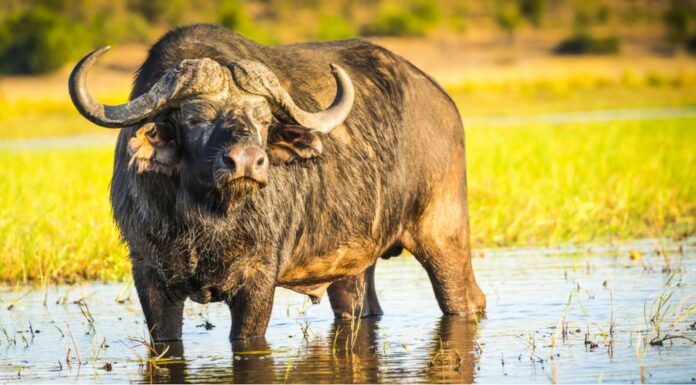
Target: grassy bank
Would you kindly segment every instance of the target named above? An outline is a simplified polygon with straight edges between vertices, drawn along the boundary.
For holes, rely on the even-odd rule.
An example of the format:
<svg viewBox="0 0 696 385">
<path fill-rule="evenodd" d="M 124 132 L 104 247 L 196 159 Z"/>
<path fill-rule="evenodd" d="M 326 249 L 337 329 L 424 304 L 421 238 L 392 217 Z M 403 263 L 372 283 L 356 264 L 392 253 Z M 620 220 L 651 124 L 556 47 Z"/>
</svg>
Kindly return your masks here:
<svg viewBox="0 0 696 385">
<path fill-rule="evenodd" d="M 696 129 L 696 118 L 680 119 L 508 127 L 503 128 L 487 127 L 469 129 L 467 133 L 472 234 L 475 247 L 542 245 L 660 236 L 677 237 L 696 232 Z M 10 281 L 42 279 L 74 281 L 89 278 L 109 280 L 122 279 L 130 273 L 126 252 L 111 221 L 108 200 L 108 182 L 111 174 L 112 148 L 104 147 L 84 149 L 61 149 L 34 151 L 0 150 L 0 245 L 4 263 L 0 265 L 0 279 Z"/>
<path fill-rule="evenodd" d="M 125 248 L 120 245 L 118 233 L 112 223 L 108 199 L 108 189 L 113 157 L 111 148 L 100 148 L 28 151 L 14 151 L 0 150 L 0 250 L 3 262 L 0 266 L 0 278 L 4 280 L 19 281 L 50 279 L 54 280 L 77 281 L 88 278 L 109 280 L 122 279 L 129 269 Z"/>
<path fill-rule="evenodd" d="M 476 247 L 530 245 L 556 245 L 561 243 L 663 236 L 678 237 L 693 233 L 696 229 L 696 138 L 696 118 L 632 121 L 608 123 L 593 123 L 473 129 L 468 131 L 468 161 L 473 242 Z"/>
<path fill-rule="evenodd" d="M 560 78 L 542 77 L 531 79 L 510 79 L 470 80 L 454 85 L 444 85 L 459 107 L 463 117 L 508 116 L 580 111 L 685 106 L 696 106 L 696 72 L 676 75 L 638 74 L 626 73 L 616 78 L 601 76 L 568 76 Z"/>
</svg>

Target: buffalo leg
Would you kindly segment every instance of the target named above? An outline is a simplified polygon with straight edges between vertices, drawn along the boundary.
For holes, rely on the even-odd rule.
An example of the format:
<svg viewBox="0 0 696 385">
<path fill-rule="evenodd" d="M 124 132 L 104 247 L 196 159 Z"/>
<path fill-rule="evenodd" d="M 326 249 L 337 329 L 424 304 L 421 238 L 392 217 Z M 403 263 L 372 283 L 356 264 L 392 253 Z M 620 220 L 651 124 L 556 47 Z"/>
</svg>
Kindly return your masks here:
<svg viewBox="0 0 696 385">
<path fill-rule="evenodd" d="M 347 277 L 332 283 L 327 290 L 332 308 L 335 315 L 338 318 L 348 319 L 360 311 L 360 299 L 363 295 L 362 313 L 360 317 L 380 316 L 384 313 L 381 308 L 377 297 L 374 280 L 375 264 L 373 265 L 357 276 Z"/>
<path fill-rule="evenodd" d="M 232 326 L 229 338 L 231 341 L 263 336 L 267 328 L 271 315 L 275 286 L 273 282 L 266 280 L 256 281 L 252 280 L 247 284 L 242 286 L 228 304 L 230 308 L 232 319 Z"/>
<path fill-rule="evenodd" d="M 442 245 L 432 241 L 423 241 L 414 249 L 414 254 L 428 273 L 438 304 L 444 314 L 452 315 L 478 313 L 485 311 L 486 301 L 485 296 L 476 281 L 471 263 L 470 251 L 462 245 L 453 244 L 449 245 Z"/>
<path fill-rule="evenodd" d="M 166 341 L 176 341 L 181 339 L 183 319 L 184 302 L 186 297 L 183 291 L 161 285 L 158 284 L 155 273 L 146 267 L 134 262 L 133 267 L 133 274 L 134 282 L 152 339 L 157 342 Z"/>
<path fill-rule="evenodd" d="M 428 273 L 436 298 L 441 309 L 446 314 L 460 314 L 479 313 L 485 311 L 486 299 L 476 281 L 472 266 L 469 235 L 468 209 L 466 193 L 466 178 L 462 170 L 454 168 L 449 179 L 450 183 L 433 190 L 433 194 L 419 221 L 412 231 L 407 233 L 403 243 L 416 257 Z"/>
</svg>

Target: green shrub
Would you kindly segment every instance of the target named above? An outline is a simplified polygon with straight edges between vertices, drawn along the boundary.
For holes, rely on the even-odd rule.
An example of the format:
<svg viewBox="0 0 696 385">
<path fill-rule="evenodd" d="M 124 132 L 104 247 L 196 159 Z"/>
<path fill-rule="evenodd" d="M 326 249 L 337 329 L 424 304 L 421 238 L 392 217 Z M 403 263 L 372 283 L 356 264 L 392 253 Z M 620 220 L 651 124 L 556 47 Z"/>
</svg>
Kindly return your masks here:
<svg viewBox="0 0 696 385">
<path fill-rule="evenodd" d="M 354 37 L 358 32 L 355 26 L 351 22 L 350 20 L 339 14 L 322 14 L 318 16 L 318 29 L 316 35 L 316 39 L 320 41 L 327 41 L 343 39 Z"/>
<path fill-rule="evenodd" d="M 514 3 L 508 3 L 499 7 L 496 13 L 496 22 L 501 29 L 505 32 L 510 40 L 512 40 L 517 29 L 520 25 L 522 20 L 518 6 Z"/>
<path fill-rule="evenodd" d="M 190 3 L 186 0 L 127 0 L 128 8 L 135 13 L 142 15 L 148 22 L 155 23 L 166 23 L 172 25 L 180 23 L 184 20 L 184 16 L 187 10 L 187 4 Z"/>
<path fill-rule="evenodd" d="M 610 54 L 617 53 L 620 48 L 619 40 L 614 36 L 603 38 L 597 38 L 585 33 L 578 33 L 562 41 L 554 50 L 555 53 L 565 55 L 596 54 Z"/>
<path fill-rule="evenodd" d="M 540 26 L 542 22 L 543 16 L 546 10 L 547 0 L 519 0 L 520 9 L 520 13 L 522 17 L 523 17 L 536 27 Z"/>
<path fill-rule="evenodd" d="M 690 20 L 693 18 L 693 13 L 686 5 L 679 1 L 673 1 L 670 7 L 663 13 L 663 22 L 666 30 L 667 40 L 674 45 L 685 43 L 688 37 Z"/>
<path fill-rule="evenodd" d="M 440 13 L 436 1 L 430 0 L 415 0 L 411 2 L 410 11 L 415 18 L 421 23 L 429 27 L 435 24 L 439 21 L 440 17 Z"/>
<path fill-rule="evenodd" d="M 590 30 L 593 26 L 605 24 L 609 21 L 610 15 L 610 11 L 605 5 L 601 5 L 595 2 L 581 1 L 575 6 L 574 24 L 575 30 L 581 33 L 585 33 Z"/>
<path fill-rule="evenodd" d="M 29 7 L 6 16 L 0 27 L 0 72 L 25 74 L 42 73 L 53 71 L 75 58 L 75 54 L 84 53 L 89 45 L 89 35 L 84 29 L 57 13 L 53 13 L 43 7 Z"/>
<path fill-rule="evenodd" d="M 151 28 L 149 22 L 140 13 L 123 12 L 114 17 L 113 12 L 104 11 L 95 14 L 85 28 L 89 30 L 93 42 L 93 46 L 97 47 L 114 44 L 124 41 L 136 41 L 146 43 L 150 41 L 152 37 L 150 36 Z"/>
<path fill-rule="evenodd" d="M 422 35 L 424 31 L 422 31 L 413 18 L 407 13 L 407 12 L 391 9 L 393 10 L 381 11 L 373 23 L 367 25 L 362 28 L 361 34 L 368 36 L 397 36 Z"/>
<path fill-rule="evenodd" d="M 451 12 L 448 12 L 448 17 L 447 19 L 449 27 L 455 32 L 460 33 L 465 33 L 468 27 L 467 19 L 468 15 L 467 8 L 462 4 L 455 6 Z"/>
<path fill-rule="evenodd" d="M 248 38 L 264 44 L 272 44 L 277 43 L 277 38 L 272 32 L 273 28 L 266 28 L 254 22 L 248 13 L 244 3 L 240 0 L 226 0 L 220 2 L 217 11 L 218 23 L 227 28 Z"/>
<path fill-rule="evenodd" d="M 408 5 L 388 3 L 383 5 L 377 14 L 376 18 L 361 29 L 361 34 L 367 36 L 420 36 L 424 35 L 438 22 L 440 15 L 436 2 L 425 0 L 418 0 L 412 2 Z"/>
<path fill-rule="evenodd" d="M 221 25 L 233 31 L 238 30 L 248 22 L 249 17 L 242 2 L 237 1 L 226 1 L 221 3 L 218 12 L 218 20 Z"/>
</svg>

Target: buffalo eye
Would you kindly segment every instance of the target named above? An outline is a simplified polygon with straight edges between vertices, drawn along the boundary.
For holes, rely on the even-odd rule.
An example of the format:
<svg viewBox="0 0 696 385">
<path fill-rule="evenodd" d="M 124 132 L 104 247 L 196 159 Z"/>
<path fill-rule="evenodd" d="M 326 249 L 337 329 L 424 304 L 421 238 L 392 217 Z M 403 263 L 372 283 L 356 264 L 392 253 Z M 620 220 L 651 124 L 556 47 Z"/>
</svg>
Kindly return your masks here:
<svg viewBox="0 0 696 385">
<path fill-rule="evenodd" d="M 159 141 L 160 139 L 158 134 L 158 130 L 156 125 L 153 125 L 151 129 L 146 132 L 145 134 L 150 142 L 154 143 Z"/>
<path fill-rule="evenodd" d="M 192 119 L 187 119 L 184 123 L 186 126 L 191 127 L 195 127 L 202 124 L 204 121 L 198 118 L 190 118 Z"/>
<path fill-rule="evenodd" d="M 234 135 L 237 139 L 242 139 L 246 140 L 252 138 L 252 136 L 251 132 L 245 130 L 242 130 L 235 132 Z"/>
</svg>

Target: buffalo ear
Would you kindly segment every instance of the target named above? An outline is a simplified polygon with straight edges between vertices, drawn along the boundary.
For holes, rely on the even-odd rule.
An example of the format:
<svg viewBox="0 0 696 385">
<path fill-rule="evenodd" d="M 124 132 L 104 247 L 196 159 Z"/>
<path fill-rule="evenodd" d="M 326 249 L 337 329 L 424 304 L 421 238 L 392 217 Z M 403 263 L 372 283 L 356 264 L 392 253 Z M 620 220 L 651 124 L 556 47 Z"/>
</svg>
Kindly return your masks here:
<svg viewBox="0 0 696 385">
<path fill-rule="evenodd" d="M 130 158 L 128 167 L 135 169 L 136 173 L 153 172 L 171 175 L 175 174 L 178 170 L 179 164 L 179 152 L 174 138 L 172 134 L 172 127 L 164 123 L 160 123 L 148 122 L 139 127 L 135 134 L 128 142 L 128 151 Z"/>
<path fill-rule="evenodd" d="M 296 159 L 308 159 L 320 156 L 323 150 L 323 145 L 320 136 L 314 131 L 304 127 L 296 125 L 283 125 L 273 129 L 269 136 L 268 145 L 269 150 L 268 152 L 273 163 L 277 164 L 290 162 Z"/>
</svg>

